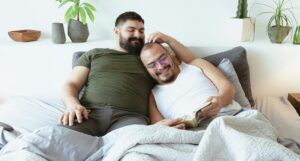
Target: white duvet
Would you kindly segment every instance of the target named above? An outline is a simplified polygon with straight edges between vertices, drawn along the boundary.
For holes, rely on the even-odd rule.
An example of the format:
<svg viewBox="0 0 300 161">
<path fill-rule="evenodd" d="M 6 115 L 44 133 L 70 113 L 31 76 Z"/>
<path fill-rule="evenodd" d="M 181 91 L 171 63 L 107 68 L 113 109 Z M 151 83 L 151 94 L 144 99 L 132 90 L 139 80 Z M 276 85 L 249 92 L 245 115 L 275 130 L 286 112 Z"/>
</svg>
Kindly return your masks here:
<svg viewBox="0 0 300 161">
<path fill-rule="evenodd" d="M 44 128 L 34 133 L 28 133 L 11 142 L 0 152 L 1 156 L 0 160 L 4 160 L 13 156 L 21 149 L 27 151 L 27 159 L 30 152 L 35 158 L 37 153 L 42 158 L 62 161 L 66 160 L 73 161 L 80 160 L 94 161 L 92 160 L 115 161 L 121 160 L 124 161 L 156 161 L 160 160 L 167 161 L 192 161 L 213 161 L 218 160 L 227 161 L 259 160 L 266 161 L 270 160 L 295 161 L 300 161 L 300 156 L 281 145 L 276 142 L 277 138 L 277 132 L 265 117 L 261 114 L 253 110 L 249 110 L 241 113 L 235 117 L 230 116 L 217 118 L 210 124 L 206 130 L 198 131 L 179 130 L 174 128 L 158 125 L 147 126 L 137 125 L 132 125 L 116 130 L 101 138 L 97 138 L 68 131 L 64 131 L 64 128 L 50 129 L 52 128 Z M 76 137 L 81 138 L 75 140 L 69 138 Z M 98 146 L 105 144 L 105 149 Z M 57 153 L 50 152 L 51 149 Z M 63 139 L 65 137 L 70 139 Z"/>
<path fill-rule="evenodd" d="M 227 161 L 241 161 L 245 160 L 250 161 L 256 161 L 260 160 L 265 161 L 272 160 L 293 161 L 300 160 L 300 156 L 294 153 L 276 142 L 277 138 L 277 134 L 275 130 L 263 115 L 253 110 L 241 113 L 238 117 L 224 117 L 215 119 L 208 127 L 205 131 L 198 131 L 198 132 L 179 130 L 170 128 L 152 126 L 152 128 L 136 129 L 126 133 L 119 138 L 109 152 L 104 160 L 107 161 L 116 161 L 120 159 L 124 161 L 136 161 L 140 160 L 147 161 L 147 160 L 152 161 L 160 160 L 167 161 L 192 161 L 213 161 L 218 160 Z"/>
</svg>

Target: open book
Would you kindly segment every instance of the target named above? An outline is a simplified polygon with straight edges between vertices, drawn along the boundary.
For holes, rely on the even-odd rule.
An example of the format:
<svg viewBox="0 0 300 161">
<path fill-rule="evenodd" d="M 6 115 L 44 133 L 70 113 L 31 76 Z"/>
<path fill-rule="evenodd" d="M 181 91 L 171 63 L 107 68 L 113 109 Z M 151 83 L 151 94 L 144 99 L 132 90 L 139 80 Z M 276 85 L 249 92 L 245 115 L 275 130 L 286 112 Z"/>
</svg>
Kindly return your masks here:
<svg viewBox="0 0 300 161">
<path fill-rule="evenodd" d="M 209 102 L 204 103 L 203 105 L 197 108 L 197 110 L 196 110 L 190 115 L 185 115 L 181 118 L 183 123 L 185 124 L 187 128 L 193 128 L 198 127 L 198 123 L 199 125 L 201 121 L 205 119 L 204 117 L 200 118 L 198 115 L 199 111 L 200 113 L 202 109 L 211 105 L 213 103 L 209 101 Z"/>
</svg>

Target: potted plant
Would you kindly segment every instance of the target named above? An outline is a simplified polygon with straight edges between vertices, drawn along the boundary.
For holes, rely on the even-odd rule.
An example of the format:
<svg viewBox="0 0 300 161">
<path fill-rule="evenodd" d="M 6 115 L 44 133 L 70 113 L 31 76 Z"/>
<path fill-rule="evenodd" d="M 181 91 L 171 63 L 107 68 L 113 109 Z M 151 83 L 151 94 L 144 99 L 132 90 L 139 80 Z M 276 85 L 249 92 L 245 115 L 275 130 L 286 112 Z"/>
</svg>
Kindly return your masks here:
<svg viewBox="0 0 300 161">
<path fill-rule="evenodd" d="M 247 0 L 238 0 L 238 4 L 237 8 L 236 15 L 235 17 L 231 19 L 229 26 L 230 33 L 230 37 L 236 40 L 244 42 L 245 41 L 249 41 L 253 38 L 254 32 L 254 23 L 248 15 L 248 5 Z"/>
<path fill-rule="evenodd" d="M 293 12 L 292 11 L 293 8 L 291 0 L 276 0 L 278 1 L 273 0 L 269 1 L 271 4 L 268 3 L 264 0 L 264 3 L 256 1 L 253 5 L 253 6 L 258 5 L 262 6 L 270 10 L 263 12 L 259 13 L 256 17 L 266 14 L 270 14 L 271 16 L 268 22 L 267 27 L 267 34 L 269 38 L 272 43 L 282 43 L 289 34 L 292 28 L 292 20 L 294 20 L 297 24 L 297 21 Z"/>
<path fill-rule="evenodd" d="M 89 32 L 87 22 L 87 16 L 93 23 L 94 21 L 94 12 L 96 12 L 96 10 L 94 6 L 89 3 L 85 2 L 83 3 L 82 4 L 80 0 L 55 0 L 60 3 L 59 7 L 61 7 L 65 5 L 66 4 L 71 4 L 67 10 L 64 17 L 66 22 L 68 22 L 68 35 L 70 38 L 72 42 L 86 42 L 89 35 Z"/>
</svg>

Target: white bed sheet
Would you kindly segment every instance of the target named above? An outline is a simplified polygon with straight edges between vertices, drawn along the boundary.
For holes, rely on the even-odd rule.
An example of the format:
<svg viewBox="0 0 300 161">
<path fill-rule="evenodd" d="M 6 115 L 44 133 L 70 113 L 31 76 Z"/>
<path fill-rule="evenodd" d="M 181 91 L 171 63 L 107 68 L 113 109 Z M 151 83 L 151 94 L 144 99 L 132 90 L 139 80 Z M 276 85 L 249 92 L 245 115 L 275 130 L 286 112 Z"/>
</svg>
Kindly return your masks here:
<svg viewBox="0 0 300 161">
<path fill-rule="evenodd" d="M 31 132 L 38 128 L 40 128 L 49 125 L 55 125 L 59 123 L 58 121 L 59 117 L 64 111 L 64 106 L 62 102 L 57 98 L 36 98 L 32 97 L 14 96 L 16 97 L 11 97 L 6 100 L 0 107 L 0 121 L 7 124 L 11 126 L 16 130 L 22 133 Z"/>
<path fill-rule="evenodd" d="M 22 132 L 31 132 L 38 128 L 45 126 L 58 124 L 58 117 L 62 114 L 64 110 L 64 106 L 62 102 L 57 98 L 48 99 L 44 99 L 28 97 L 21 97 L 16 97 L 8 98 L 4 104 L 0 106 L 0 121 L 10 125 L 18 131 Z M 280 138 L 286 138 L 291 139 L 295 141 L 300 144 L 300 118 L 295 110 L 285 97 L 259 97 L 255 99 L 256 105 L 254 108 L 261 112 L 269 119 L 272 124 L 276 129 Z"/>
<path fill-rule="evenodd" d="M 299 144 L 300 144 L 300 118 L 293 106 L 288 101 L 286 96 L 281 96 L 283 97 L 259 97 L 254 100 L 256 104 L 254 108 L 261 112 L 262 113 L 270 120 L 271 124 L 275 127 L 278 132 L 278 136 L 281 138 L 285 138 L 294 140 L 295 141 Z"/>
</svg>

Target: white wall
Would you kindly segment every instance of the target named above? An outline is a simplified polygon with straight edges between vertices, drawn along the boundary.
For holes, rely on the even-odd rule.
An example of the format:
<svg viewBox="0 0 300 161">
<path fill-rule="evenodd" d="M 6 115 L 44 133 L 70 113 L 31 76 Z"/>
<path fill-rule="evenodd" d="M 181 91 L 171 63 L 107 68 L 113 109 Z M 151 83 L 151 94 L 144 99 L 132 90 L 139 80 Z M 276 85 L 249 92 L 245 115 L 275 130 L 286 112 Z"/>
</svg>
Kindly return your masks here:
<svg viewBox="0 0 300 161">
<path fill-rule="evenodd" d="M 70 70 L 69 66 L 72 52 L 78 50 L 87 50 L 94 47 L 112 47 L 114 38 L 112 32 L 114 25 L 115 18 L 121 13 L 125 11 L 132 10 L 140 13 L 145 20 L 146 35 L 154 31 L 161 31 L 173 36 L 188 46 L 194 46 L 202 48 L 201 53 L 196 54 L 200 56 L 209 54 L 213 54 L 206 48 L 218 50 L 242 45 L 249 49 L 251 70 L 252 76 L 260 76 L 267 72 L 272 75 L 277 75 L 277 81 L 268 82 L 271 78 L 266 78 L 262 79 L 255 77 L 252 78 L 256 91 L 264 91 L 270 93 L 283 94 L 292 90 L 296 90 L 300 91 L 300 85 L 293 80 L 300 80 L 300 68 L 298 61 L 300 52 L 299 47 L 291 44 L 276 45 L 270 44 L 265 35 L 266 16 L 262 16 L 257 20 L 256 29 L 256 40 L 252 43 L 234 43 L 230 41 L 226 26 L 229 18 L 235 16 L 237 0 L 171 0 L 89 0 L 98 10 L 94 24 L 89 23 L 90 33 L 90 38 L 88 43 L 80 44 L 71 44 L 69 40 L 65 45 L 58 45 L 52 44 L 50 40 L 51 22 L 63 22 L 63 19 L 66 7 L 58 9 L 58 4 L 53 0 L 10 0 L 2 3 L 0 13 L 1 20 L 0 29 L 0 95 L 8 96 L 17 94 L 26 95 L 57 95 L 63 81 Z M 42 37 L 38 42 L 24 43 L 18 43 L 11 41 L 7 35 L 7 31 L 26 28 L 33 29 L 37 29 L 42 31 Z M 287 69 L 278 71 L 276 67 L 289 65 Z M 263 11 L 261 7 L 257 7 L 252 13 L 253 14 Z M 252 6 L 254 0 L 249 0 L 249 6 Z M 296 11 L 296 16 L 300 18 L 300 11 Z M 300 6 L 299 1 L 295 1 L 294 5 Z M 289 52 L 288 56 L 282 56 L 285 52 Z M 294 73 L 288 74 L 290 68 Z M 68 67 L 63 68 L 64 65 Z"/>
<path fill-rule="evenodd" d="M 91 37 L 99 39 L 104 39 L 113 38 L 112 30 L 114 26 L 115 18 L 121 13 L 125 11 L 132 10 L 141 14 L 146 22 L 146 32 L 149 33 L 158 30 L 162 31 L 174 36 L 182 41 L 186 43 L 194 43 L 223 41 L 227 41 L 228 33 L 224 31 L 228 19 L 235 16 L 237 0 L 212 0 L 208 1 L 202 0 L 191 0 L 187 1 L 181 0 L 121 0 L 89 0 L 90 3 L 94 4 L 98 11 L 96 14 L 96 19 L 94 24 L 90 23 L 89 26 L 91 30 Z M 2 3 L 2 7 L 0 11 L 2 22 L 0 26 L 0 36 L 7 38 L 7 31 L 18 29 L 31 28 L 42 30 L 44 37 L 49 37 L 51 33 L 51 22 L 64 22 L 63 17 L 68 5 L 58 9 L 58 3 L 53 0 L 29 0 L 25 1 L 17 0 L 10 0 Z M 261 16 L 258 20 L 257 26 L 259 34 L 256 35 L 258 39 L 265 37 L 264 33 L 267 16 Z M 255 0 L 248 0 L 249 12 L 254 15 L 262 11 L 267 11 L 258 5 L 250 12 L 250 8 Z M 295 0 L 294 5 L 300 7 L 300 2 Z M 300 10 L 296 10 L 295 13 L 299 18 Z"/>
</svg>

